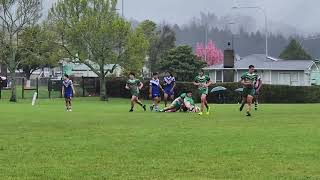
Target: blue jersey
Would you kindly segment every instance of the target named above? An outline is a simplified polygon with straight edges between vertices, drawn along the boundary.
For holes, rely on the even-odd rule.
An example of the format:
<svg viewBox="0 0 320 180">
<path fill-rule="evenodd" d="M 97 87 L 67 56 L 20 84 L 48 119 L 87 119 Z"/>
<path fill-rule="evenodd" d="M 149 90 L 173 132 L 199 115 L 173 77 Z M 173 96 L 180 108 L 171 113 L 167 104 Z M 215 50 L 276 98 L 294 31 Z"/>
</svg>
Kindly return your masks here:
<svg viewBox="0 0 320 180">
<path fill-rule="evenodd" d="M 169 76 L 168 77 L 164 77 L 165 86 L 164 90 L 165 88 L 165 91 L 171 91 L 174 86 L 175 81 L 175 77 Z"/>
<path fill-rule="evenodd" d="M 154 78 L 150 80 L 150 84 L 152 93 L 152 95 L 160 95 L 160 80 L 158 79 L 154 79 Z"/>
<path fill-rule="evenodd" d="M 68 80 L 64 80 L 63 82 L 64 92 L 65 95 L 72 95 L 73 93 L 72 84 L 73 84 L 71 80 L 69 78 Z"/>
</svg>

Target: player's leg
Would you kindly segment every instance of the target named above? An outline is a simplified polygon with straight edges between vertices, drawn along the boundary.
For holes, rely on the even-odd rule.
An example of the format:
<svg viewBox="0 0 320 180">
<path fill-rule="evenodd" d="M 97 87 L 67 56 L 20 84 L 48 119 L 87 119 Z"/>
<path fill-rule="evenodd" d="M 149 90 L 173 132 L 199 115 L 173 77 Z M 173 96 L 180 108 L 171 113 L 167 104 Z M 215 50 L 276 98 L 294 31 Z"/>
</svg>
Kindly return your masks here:
<svg viewBox="0 0 320 180">
<path fill-rule="evenodd" d="M 135 99 L 136 103 L 140 105 L 144 110 L 145 112 L 146 110 L 146 105 L 143 104 L 141 100 L 140 101 L 138 96 L 135 96 Z"/>
<path fill-rule="evenodd" d="M 65 101 L 66 111 L 69 111 L 69 104 L 68 99 L 69 98 L 65 97 Z"/>
<path fill-rule="evenodd" d="M 255 110 L 257 111 L 258 109 L 258 103 L 259 105 L 258 98 L 258 94 L 255 94 L 254 99 Z"/>
<path fill-rule="evenodd" d="M 131 108 L 129 112 L 133 112 L 134 110 L 134 106 L 136 102 L 136 96 L 132 95 L 131 99 L 130 103 L 131 101 Z"/>
<path fill-rule="evenodd" d="M 166 93 L 164 93 L 164 102 L 166 108 L 167 106 L 168 102 L 168 98 L 170 96 Z"/>
<path fill-rule="evenodd" d="M 153 111 L 156 107 L 157 102 L 157 98 L 156 94 L 152 93 L 152 105 L 150 107 L 150 111 Z"/>
<path fill-rule="evenodd" d="M 206 114 L 209 115 L 210 113 L 210 108 L 208 104 L 207 98 L 207 94 L 204 94 L 202 95 L 203 97 L 204 104 L 206 108 Z"/>
<path fill-rule="evenodd" d="M 159 94 L 155 99 L 156 100 L 155 105 L 155 110 L 158 111 L 159 111 L 159 105 L 161 101 L 161 98 Z"/>
<path fill-rule="evenodd" d="M 252 106 L 253 96 L 252 95 L 248 95 L 247 98 L 247 116 L 251 116 L 251 112 Z"/>
<path fill-rule="evenodd" d="M 200 111 L 199 115 L 202 115 L 205 110 L 206 107 L 206 111 L 208 114 L 209 110 L 209 109 L 206 98 L 207 98 L 207 95 L 206 94 L 202 94 L 201 97 L 201 113 Z"/>
<path fill-rule="evenodd" d="M 244 95 L 242 98 L 240 109 L 240 111 L 242 111 L 244 107 L 247 102 L 247 97 Z"/>
<path fill-rule="evenodd" d="M 72 111 L 72 98 L 70 96 L 68 99 L 69 107 L 69 111 Z"/>
<path fill-rule="evenodd" d="M 174 93 L 171 93 L 170 98 L 171 101 L 174 101 L 175 97 L 174 98 Z"/>
<path fill-rule="evenodd" d="M 159 112 L 173 112 L 171 111 L 176 110 L 180 108 L 181 104 L 180 105 L 179 100 L 174 100 L 171 104 L 170 106 L 166 107 L 162 110 Z"/>
</svg>

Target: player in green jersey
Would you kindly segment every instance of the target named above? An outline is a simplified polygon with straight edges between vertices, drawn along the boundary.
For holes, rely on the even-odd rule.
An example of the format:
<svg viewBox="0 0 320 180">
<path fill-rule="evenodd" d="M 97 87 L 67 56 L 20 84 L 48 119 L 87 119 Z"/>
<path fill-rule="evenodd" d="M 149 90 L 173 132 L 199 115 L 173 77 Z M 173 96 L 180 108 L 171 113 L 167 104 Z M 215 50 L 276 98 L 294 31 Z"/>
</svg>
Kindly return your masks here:
<svg viewBox="0 0 320 180">
<path fill-rule="evenodd" d="M 208 105 L 207 99 L 208 91 L 208 87 L 214 83 L 211 81 L 209 76 L 205 75 L 203 70 L 202 69 L 199 73 L 199 75 L 195 77 L 194 85 L 198 87 L 199 92 L 200 90 L 201 98 L 201 113 L 200 111 L 199 115 L 203 115 L 204 109 L 206 106 L 206 114 L 209 115 L 210 111 L 210 107 Z"/>
<path fill-rule="evenodd" d="M 256 112 L 258 110 L 259 96 L 262 85 L 262 80 L 260 76 L 259 77 L 258 75 L 257 80 L 254 84 L 255 94 L 253 100 L 255 107 Z M 240 107 L 240 111 L 242 111 L 246 103 L 246 96 L 245 99 L 242 100 L 242 103 Z M 258 74 L 257 70 L 254 70 L 254 73 L 257 74 Z"/>
<path fill-rule="evenodd" d="M 250 64 L 248 72 L 244 73 L 241 77 L 241 83 L 243 86 L 243 102 L 246 102 L 247 104 L 247 116 L 251 116 L 251 112 L 253 100 L 256 94 L 256 89 L 259 84 L 258 82 L 259 78 L 258 74 L 255 73 L 255 68 L 252 64 L 251 66 Z M 241 108 L 240 110 L 242 110 Z"/>
<path fill-rule="evenodd" d="M 131 99 L 131 108 L 129 112 L 133 112 L 134 107 L 135 103 L 139 104 L 144 110 L 145 112 L 146 110 L 146 105 L 143 104 L 139 99 L 139 95 L 140 91 L 143 87 L 143 83 L 138 79 L 135 78 L 135 74 L 134 73 L 130 73 L 129 75 L 129 79 L 126 84 L 125 88 L 128 90 L 130 90 L 132 96 Z"/>
<path fill-rule="evenodd" d="M 194 101 L 192 97 L 187 97 L 184 99 L 183 110 L 187 112 L 191 112 L 195 113 L 200 112 L 200 108 L 196 106 Z"/>
<path fill-rule="evenodd" d="M 187 93 L 182 93 L 179 97 L 174 100 L 169 107 L 167 107 L 160 111 L 161 112 L 175 112 L 180 110 L 184 103 L 184 99 L 188 97 L 191 98 L 192 96 L 192 92 L 190 91 L 185 92 Z"/>
</svg>

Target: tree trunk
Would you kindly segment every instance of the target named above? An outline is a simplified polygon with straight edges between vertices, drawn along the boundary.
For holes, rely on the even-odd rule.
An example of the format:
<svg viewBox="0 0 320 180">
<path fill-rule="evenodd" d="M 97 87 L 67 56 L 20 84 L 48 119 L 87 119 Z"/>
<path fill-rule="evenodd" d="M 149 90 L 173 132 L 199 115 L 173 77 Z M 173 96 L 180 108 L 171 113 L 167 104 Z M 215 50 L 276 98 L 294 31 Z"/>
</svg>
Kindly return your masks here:
<svg viewBox="0 0 320 180">
<path fill-rule="evenodd" d="M 16 89 L 16 81 L 15 72 L 13 71 L 10 72 L 11 80 L 11 95 L 10 102 L 17 102 Z"/>
<path fill-rule="evenodd" d="M 103 101 L 108 101 L 106 86 L 106 78 L 103 74 L 101 78 L 100 76 L 100 100 Z"/>
<path fill-rule="evenodd" d="M 24 88 L 31 88 L 31 82 L 30 78 L 32 73 L 26 73 L 26 81 L 24 86 L 26 87 Z"/>
</svg>

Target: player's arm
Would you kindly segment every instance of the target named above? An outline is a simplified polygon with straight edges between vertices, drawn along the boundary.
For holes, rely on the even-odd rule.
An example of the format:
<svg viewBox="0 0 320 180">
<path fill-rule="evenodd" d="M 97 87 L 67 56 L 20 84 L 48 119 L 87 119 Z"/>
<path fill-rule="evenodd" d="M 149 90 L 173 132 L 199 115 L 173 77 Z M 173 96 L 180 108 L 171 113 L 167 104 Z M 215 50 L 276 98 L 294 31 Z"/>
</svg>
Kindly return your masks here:
<svg viewBox="0 0 320 180">
<path fill-rule="evenodd" d="M 213 81 L 209 78 L 207 83 L 206 86 L 208 87 L 212 85 L 213 83 Z"/>
<path fill-rule="evenodd" d="M 193 83 L 195 86 L 199 86 L 201 84 L 198 82 L 199 81 L 195 79 Z"/>
<path fill-rule="evenodd" d="M 243 86 L 247 86 L 251 84 L 247 82 L 243 79 L 242 78 L 241 83 Z"/>
<path fill-rule="evenodd" d="M 162 89 L 160 90 L 164 92 L 164 90 L 162 86 L 160 85 L 162 84 L 159 84 L 159 88 Z"/>
<path fill-rule="evenodd" d="M 173 85 L 173 86 L 171 90 L 169 91 L 173 92 L 176 87 L 176 82 L 174 80 Z"/>
<path fill-rule="evenodd" d="M 72 84 L 71 83 L 72 92 L 73 90 L 73 94 L 74 96 L 76 92 L 75 91 L 74 85 Z"/>
<path fill-rule="evenodd" d="M 259 92 L 262 86 L 262 80 L 260 79 L 258 79 L 258 85 L 256 89 L 257 92 Z"/>
<path fill-rule="evenodd" d="M 246 83 L 245 78 L 243 75 L 241 78 L 241 85 L 246 86 L 252 85 L 251 84 L 250 82 L 247 82 Z"/>
<path fill-rule="evenodd" d="M 145 85 L 141 82 L 139 82 L 139 89 L 141 90 L 144 86 Z"/>
<path fill-rule="evenodd" d="M 62 86 L 62 94 L 64 97 L 64 86 Z"/>
<path fill-rule="evenodd" d="M 149 96 L 151 99 L 152 95 L 152 84 L 150 82 L 149 91 Z"/>
<path fill-rule="evenodd" d="M 125 87 L 125 89 L 130 90 L 130 88 L 128 84 L 126 84 Z"/>
</svg>

